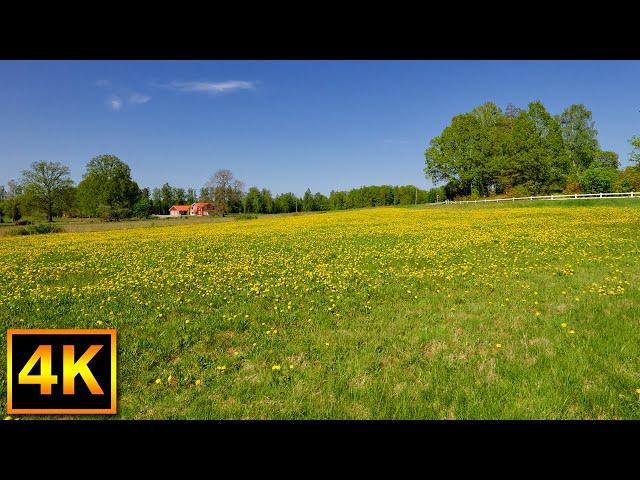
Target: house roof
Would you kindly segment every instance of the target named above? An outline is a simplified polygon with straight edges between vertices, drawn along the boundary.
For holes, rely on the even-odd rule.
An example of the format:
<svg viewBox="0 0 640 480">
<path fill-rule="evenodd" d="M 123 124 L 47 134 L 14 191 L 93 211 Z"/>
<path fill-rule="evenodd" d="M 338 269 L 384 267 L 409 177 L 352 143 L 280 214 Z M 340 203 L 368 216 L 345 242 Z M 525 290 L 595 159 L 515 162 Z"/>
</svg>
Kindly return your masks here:
<svg viewBox="0 0 640 480">
<path fill-rule="evenodd" d="M 191 207 L 190 205 L 174 205 L 168 210 L 174 210 L 174 209 L 178 211 L 189 211 Z"/>
<path fill-rule="evenodd" d="M 194 207 L 196 208 L 201 207 L 212 206 L 211 203 L 207 202 L 197 202 L 191 205 L 192 209 Z"/>
</svg>

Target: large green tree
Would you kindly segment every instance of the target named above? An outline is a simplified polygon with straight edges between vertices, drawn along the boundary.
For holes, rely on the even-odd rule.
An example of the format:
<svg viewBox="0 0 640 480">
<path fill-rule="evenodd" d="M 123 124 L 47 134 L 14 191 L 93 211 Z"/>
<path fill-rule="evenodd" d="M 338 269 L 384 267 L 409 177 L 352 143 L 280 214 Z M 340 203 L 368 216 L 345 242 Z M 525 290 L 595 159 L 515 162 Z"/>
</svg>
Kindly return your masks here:
<svg viewBox="0 0 640 480">
<path fill-rule="evenodd" d="M 30 169 L 22 172 L 22 183 L 24 190 L 24 195 L 27 203 L 46 214 L 49 222 L 53 222 L 54 210 L 62 208 L 71 201 L 70 194 L 70 190 L 73 185 L 69 176 L 69 168 L 57 162 L 38 161 L 32 163 Z"/>
<path fill-rule="evenodd" d="M 244 205 L 244 211 L 248 213 L 262 213 L 264 208 L 263 199 L 260 190 L 256 187 L 250 187 L 243 201 Z"/>
<path fill-rule="evenodd" d="M 289 213 L 299 211 L 301 207 L 301 201 L 296 196 L 296 195 L 290 192 L 277 195 L 274 201 L 274 213 Z"/>
<path fill-rule="evenodd" d="M 529 104 L 525 110 L 509 104 L 506 114 L 492 102 L 485 103 L 469 112 L 454 116 L 451 121 L 438 136 L 432 138 L 425 152 L 425 174 L 436 183 L 445 182 L 444 192 L 448 198 L 463 196 L 485 196 L 492 193 L 533 194 L 563 191 L 571 174 L 576 177 L 592 164 L 613 169 L 617 168 L 618 162 L 616 153 L 600 150 L 591 113 L 584 105 L 572 105 L 556 118 L 550 114 L 541 102 L 537 101 Z"/>
<path fill-rule="evenodd" d="M 569 172 L 570 162 L 565 150 L 559 124 L 540 102 L 531 102 L 526 111 L 520 111 L 514 122 L 510 146 L 509 165 L 506 172 L 511 181 L 512 186 L 521 185 L 531 194 L 538 194 L 555 185 L 556 189 L 561 190 L 564 176 Z"/>
<path fill-rule="evenodd" d="M 633 136 L 629 141 L 633 149 L 631 153 L 630 154 L 630 160 L 636 163 L 640 168 L 640 136 Z"/>
<path fill-rule="evenodd" d="M 303 197 L 302 200 L 302 211 L 313 211 L 314 209 L 314 199 L 310 189 L 308 188 L 305 192 Z"/>
<path fill-rule="evenodd" d="M 619 158 L 617 153 L 612 151 L 603 151 L 599 150 L 596 154 L 592 163 L 593 166 L 603 167 L 612 169 L 617 170 L 619 167 Z"/>
<path fill-rule="evenodd" d="M 78 204 L 83 215 L 92 216 L 97 216 L 102 212 L 109 210 L 116 212 L 118 216 L 126 216 L 131 210 L 140 195 L 140 190 L 136 182 L 132 180 L 129 166 L 114 155 L 98 155 L 88 162 L 83 179 L 78 186 L 77 192 Z"/>
<path fill-rule="evenodd" d="M 274 207 L 274 200 L 270 191 L 270 190 L 262 188 L 261 193 L 262 203 L 263 209 L 263 213 L 273 213 Z"/>
<path fill-rule="evenodd" d="M 595 123 L 592 118 L 592 112 L 587 107 L 582 104 L 573 104 L 565 109 L 558 117 L 562 134 L 569 157 L 574 167 L 580 170 L 588 168 L 595 158 L 599 150 L 599 146 L 597 138 L 597 131 L 595 127 Z"/>
<path fill-rule="evenodd" d="M 488 102 L 467 113 L 455 116 L 441 134 L 431 140 L 429 148 L 425 152 L 425 173 L 435 182 L 456 182 L 467 195 L 476 190 L 479 194 L 485 195 L 498 184 L 500 175 L 508 158 L 508 142 L 513 120 L 505 115 L 494 103 Z"/>
</svg>

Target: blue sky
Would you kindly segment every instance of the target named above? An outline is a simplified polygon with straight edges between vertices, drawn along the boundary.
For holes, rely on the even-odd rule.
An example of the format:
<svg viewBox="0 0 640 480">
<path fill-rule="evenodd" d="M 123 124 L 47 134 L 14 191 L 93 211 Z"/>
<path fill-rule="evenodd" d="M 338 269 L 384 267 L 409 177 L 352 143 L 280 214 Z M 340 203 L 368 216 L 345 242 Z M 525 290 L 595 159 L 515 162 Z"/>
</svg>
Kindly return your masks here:
<svg viewBox="0 0 640 480">
<path fill-rule="evenodd" d="M 268 187 L 275 193 L 292 191 L 301 195 L 307 187 L 328 194 L 331 189 L 345 189 L 368 184 L 414 184 L 425 188 L 432 185 L 423 175 L 423 153 L 430 139 L 441 132 L 453 116 L 489 100 L 503 107 L 509 102 L 521 106 L 540 99 L 554 115 L 572 103 L 583 103 L 592 109 L 602 148 L 616 151 L 626 166 L 630 147 L 627 139 L 640 132 L 640 61 L 207 61 L 0 61 L 0 185 L 15 177 L 34 160 L 58 161 L 70 166 L 72 179 L 79 182 L 89 159 L 101 153 L 113 153 L 130 165 L 134 179 L 142 186 L 156 187 L 167 181 L 174 186 L 199 188 L 218 168 L 229 168 L 248 186 Z"/>
</svg>

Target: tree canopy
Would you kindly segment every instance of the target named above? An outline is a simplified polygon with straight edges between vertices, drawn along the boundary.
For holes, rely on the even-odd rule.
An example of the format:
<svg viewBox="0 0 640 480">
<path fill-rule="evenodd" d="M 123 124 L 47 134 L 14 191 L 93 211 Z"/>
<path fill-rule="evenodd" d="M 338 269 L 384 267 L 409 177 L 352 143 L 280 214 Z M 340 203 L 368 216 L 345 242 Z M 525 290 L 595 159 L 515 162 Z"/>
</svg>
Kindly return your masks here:
<svg viewBox="0 0 640 480">
<path fill-rule="evenodd" d="M 136 182 L 132 180 L 129 166 L 113 155 L 98 155 L 88 162 L 84 176 L 77 189 L 77 197 L 80 209 L 83 215 L 92 216 L 112 215 L 119 216 L 128 216 L 139 197 L 140 191 Z"/>
<path fill-rule="evenodd" d="M 435 182 L 445 182 L 448 199 L 457 196 L 486 196 L 490 194 L 511 193 L 528 195 L 559 192 L 564 190 L 571 175 L 582 175 L 591 165 L 614 170 L 619 166 L 617 154 L 600 149 L 591 112 L 582 104 L 571 105 L 555 118 L 540 101 L 528 103 L 527 109 L 518 108 L 510 104 L 504 113 L 493 101 L 483 104 L 466 113 L 454 116 L 451 121 L 438 136 L 432 138 L 425 152 L 425 174 Z"/>
<path fill-rule="evenodd" d="M 589 167 L 599 150 L 599 146 L 597 138 L 597 131 L 595 127 L 595 123 L 592 118 L 592 113 L 582 104 L 574 104 L 565 109 L 558 117 L 558 121 L 561 126 L 562 136 L 571 161 L 574 167 L 585 169 Z"/>
<path fill-rule="evenodd" d="M 630 155 L 630 159 L 631 161 L 636 163 L 639 168 L 640 166 L 640 136 L 633 136 L 629 141 L 633 149 Z"/>
<path fill-rule="evenodd" d="M 69 176 L 69 168 L 57 162 L 36 161 L 32 163 L 30 169 L 22 172 L 22 184 L 27 203 L 46 213 L 48 222 L 53 222 L 54 210 L 61 209 L 72 202 L 73 194 L 72 190 L 73 184 Z"/>
<path fill-rule="evenodd" d="M 227 169 L 221 169 L 216 171 L 206 184 L 202 191 L 203 200 L 209 201 L 213 203 L 217 211 L 223 215 L 230 212 L 239 212 L 242 208 L 242 200 L 244 185 L 242 182 L 236 179 L 231 171 Z"/>
</svg>

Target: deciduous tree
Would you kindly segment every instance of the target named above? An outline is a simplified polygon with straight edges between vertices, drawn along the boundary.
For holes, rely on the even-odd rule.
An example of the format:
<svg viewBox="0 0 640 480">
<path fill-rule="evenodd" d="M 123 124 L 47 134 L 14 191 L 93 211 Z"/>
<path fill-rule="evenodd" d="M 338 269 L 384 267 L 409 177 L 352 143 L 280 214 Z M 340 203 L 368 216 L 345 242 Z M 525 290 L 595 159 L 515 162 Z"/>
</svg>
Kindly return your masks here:
<svg viewBox="0 0 640 480">
<path fill-rule="evenodd" d="M 234 177 L 231 171 L 227 169 L 222 169 L 215 172 L 209 181 L 205 184 L 206 197 L 212 199 L 215 209 L 223 215 L 229 212 L 235 212 L 240 211 L 242 204 L 242 199 L 244 184 Z"/>
<path fill-rule="evenodd" d="M 630 154 L 630 158 L 629 158 L 631 161 L 636 163 L 639 168 L 640 166 L 640 136 L 633 136 L 629 141 L 633 149 L 631 153 Z"/>
<path fill-rule="evenodd" d="M 113 155 L 99 155 L 88 162 L 83 179 L 78 186 L 77 192 L 79 207 L 84 215 L 97 216 L 99 208 L 103 216 L 106 209 L 117 210 L 118 216 L 126 215 L 126 210 L 130 213 L 133 206 L 139 197 L 140 191 L 136 182 L 132 180 L 129 166 Z"/>
<path fill-rule="evenodd" d="M 49 222 L 53 221 L 54 212 L 56 208 L 62 208 L 64 203 L 68 203 L 70 200 L 68 193 L 70 188 L 72 188 L 72 182 L 69 176 L 69 168 L 57 162 L 38 161 L 31 164 L 31 168 L 22 172 L 24 194 L 29 204 L 46 213 Z"/>
<path fill-rule="evenodd" d="M 587 107 L 582 104 L 573 104 L 565 109 L 558 117 L 561 128 L 563 138 L 571 161 L 574 167 L 581 170 L 588 168 L 599 150 L 599 145 L 597 139 L 597 131 L 595 127 L 595 123 L 592 118 L 592 112 Z"/>
</svg>

